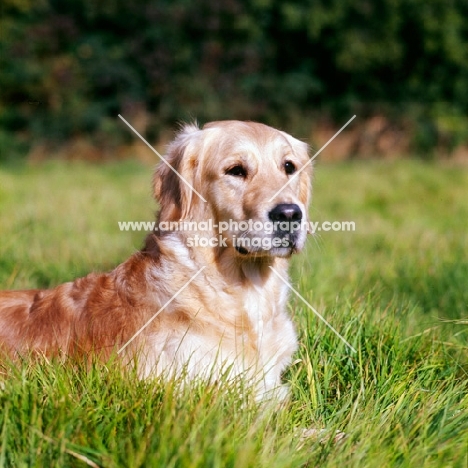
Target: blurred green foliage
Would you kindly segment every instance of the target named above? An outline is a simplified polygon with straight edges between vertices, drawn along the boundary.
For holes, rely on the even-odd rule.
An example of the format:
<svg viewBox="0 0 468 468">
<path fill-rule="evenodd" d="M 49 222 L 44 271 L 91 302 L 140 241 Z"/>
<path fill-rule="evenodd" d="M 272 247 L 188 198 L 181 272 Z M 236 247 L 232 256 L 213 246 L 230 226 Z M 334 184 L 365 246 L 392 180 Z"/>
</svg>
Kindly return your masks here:
<svg viewBox="0 0 468 468">
<path fill-rule="evenodd" d="M 157 138 L 158 132 L 177 121 L 196 118 L 201 121 L 229 118 L 255 119 L 304 134 L 312 118 L 325 115 L 342 123 L 352 111 L 363 117 L 381 113 L 392 119 L 405 119 L 414 125 L 414 142 L 419 149 L 426 150 L 441 144 L 452 146 L 468 139 L 468 2 L 464 0 L 228 0 L 221 2 L 213 0 L 135 0 L 131 2 L 120 0 L 3 0 L 0 24 L 0 124 L 3 141 L 15 140 L 60 142 L 79 135 L 91 135 L 96 143 L 129 138 L 116 114 L 132 115 L 143 112 L 149 116 L 148 137 Z"/>
</svg>

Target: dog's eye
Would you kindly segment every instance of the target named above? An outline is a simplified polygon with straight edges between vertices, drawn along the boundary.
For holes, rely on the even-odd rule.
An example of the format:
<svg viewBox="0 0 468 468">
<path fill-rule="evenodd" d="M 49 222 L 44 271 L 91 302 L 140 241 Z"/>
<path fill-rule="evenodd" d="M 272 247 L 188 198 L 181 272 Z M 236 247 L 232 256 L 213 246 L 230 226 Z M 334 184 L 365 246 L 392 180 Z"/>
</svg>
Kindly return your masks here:
<svg viewBox="0 0 468 468">
<path fill-rule="evenodd" d="M 227 176 L 228 175 L 245 178 L 247 174 L 247 173 L 244 167 L 240 165 L 235 165 L 226 171 Z"/>
<path fill-rule="evenodd" d="M 287 175 L 290 175 L 296 172 L 296 166 L 290 161 L 286 161 L 284 165 L 284 168 Z"/>
</svg>

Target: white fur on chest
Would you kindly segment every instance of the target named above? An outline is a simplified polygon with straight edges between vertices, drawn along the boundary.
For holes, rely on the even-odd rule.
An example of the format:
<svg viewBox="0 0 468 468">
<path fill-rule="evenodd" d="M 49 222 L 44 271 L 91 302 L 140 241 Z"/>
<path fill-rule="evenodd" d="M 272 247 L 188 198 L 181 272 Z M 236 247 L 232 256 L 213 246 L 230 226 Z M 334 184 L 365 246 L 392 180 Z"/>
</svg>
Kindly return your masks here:
<svg viewBox="0 0 468 468">
<path fill-rule="evenodd" d="M 292 355 L 297 350 L 297 338 L 292 321 L 286 312 L 287 288 L 284 284 L 278 284 L 276 277 L 270 277 L 271 284 L 261 287 L 253 284 L 246 296 L 245 307 L 256 335 L 258 354 L 258 374 L 263 381 L 266 392 L 280 385 L 281 374 L 290 362 Z M 272 300 L 272 289 L 278 292 L 280 288 L 279 301 Z"/>
<path fill-rule="evenodd" d="M 293 324 L 286 312 L 287 287 L 272 274 L 263 278 L 255 269 L 247 268 L 244 272 L 246 279 L 242 285 L 231 285 L 222 281 L 210 286 L 210 278 L 220 278 L 205 270 L 165 311 L 165 325 L 155 330 L 147 337 L 146 358 L 140 370 L 141 376 L 157 375 L 178 376 L 182 375 L 189 379 L 219 380 L 222 376 L 231 378 L 242 373 L 253 380 L 259 397 L 281 386 L 281 374 L 290 362 L 292 355 L 297 348 L 297 339 Z M 193 324 L 185 327 L 178 325 L 170 326 L 171 314 L 176 314 L 178 307 L 184 309 L 190 308 L 193 314 Z M 235 324 L 247 318 L 248 323 L 241 327 L 246 332 L 239 332 Z M 204 317 L 219 318 L 219 323 L 203 321 Z M 200 297 L 200 289 L 204 291 L 204 296 Z M 179 258 L 183 258 L 182 252 L 178 252 Z M 223 326 L 223 318 L 229 318 Z M 204 277 L 205 273 L 212 276 Z"/>
</svg>

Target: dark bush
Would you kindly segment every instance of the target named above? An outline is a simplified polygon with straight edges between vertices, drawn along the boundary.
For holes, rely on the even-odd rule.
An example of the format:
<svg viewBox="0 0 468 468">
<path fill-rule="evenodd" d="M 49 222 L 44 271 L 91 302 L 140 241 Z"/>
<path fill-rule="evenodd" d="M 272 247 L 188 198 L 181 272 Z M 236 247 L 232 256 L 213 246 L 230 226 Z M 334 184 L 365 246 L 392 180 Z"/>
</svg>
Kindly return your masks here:
<svg viewBox="0 0 468 468">
<path fill-rule="evenodd" d="M 85 133 L 99 141 L 112 138 L 123 131 L 116 114 L 148 116 L 153 139 L 160 130 L 177 121 L 196 118 L 202 121 L 228 118 L 257 119 L 300 132 L 305 131 L 311 118 L 320 115 L 343 122 L 355 111 L 362 117 L 384 112 L 395 118 L 407 118 L 414 124 L 414 142 L 424 151 L 442 143 L 453 146 L 467 140 L 468 114 L 468 3 L 464 0 L 382 0 L 378 2 L 367 0 L 253 0 L 201 1 L 173 0 L 104 0 L 97 2 L 93 0 L 3 0 L 0 45 L 0 125 L 3 131 L 25 141 L 59 143 Z"/>
</svg>

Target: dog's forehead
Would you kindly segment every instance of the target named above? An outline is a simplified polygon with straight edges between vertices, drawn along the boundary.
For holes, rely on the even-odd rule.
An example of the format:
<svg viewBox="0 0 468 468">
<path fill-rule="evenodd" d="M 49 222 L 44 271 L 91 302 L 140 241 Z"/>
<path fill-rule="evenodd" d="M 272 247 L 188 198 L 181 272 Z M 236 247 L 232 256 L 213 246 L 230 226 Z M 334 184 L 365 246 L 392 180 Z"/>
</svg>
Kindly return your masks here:
<svg viewBox="0 0 468 468">
<path fill-rule="evenodd" d="M 218 121 L 209 123 L 204 126 L 202 130 L 213 130 L 227 138 L 231 136 L 242 136 L 247 139 L 251 139 L 260 142 L 277 137 L 281 137 L 281 132 L 278 130 L 264 124 L 256 122 L 242 121 L 230 120 L 228 121 Z"/>
<path fill-rule="evenodd" d="M 263 124 L 254 122 L 230 121 L 219 121 L 210 123 L 204 126 L 202 130 L 207 130 L 206 134 L 206 138 L 213 141 L 224 153 L 241 153 L 254 154 L 268 150 L 274 150 L 275 152 L 282 153 L 294 152 L 290 142 L 285 134 L 278 130 Z"/>
</svg>

